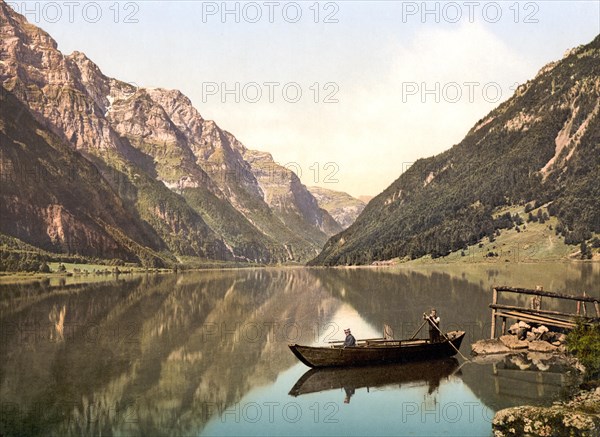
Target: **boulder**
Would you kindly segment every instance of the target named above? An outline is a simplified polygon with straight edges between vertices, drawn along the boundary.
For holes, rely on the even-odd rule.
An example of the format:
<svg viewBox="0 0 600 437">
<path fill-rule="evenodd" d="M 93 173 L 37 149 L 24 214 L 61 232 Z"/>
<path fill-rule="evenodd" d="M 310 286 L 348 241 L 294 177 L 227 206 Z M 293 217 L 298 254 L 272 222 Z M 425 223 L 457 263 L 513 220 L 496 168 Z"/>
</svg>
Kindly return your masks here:
<svg viewBox="0 0 600 437">
<path fill-rule="evenodd" d="M 530 343 L 524 340 L 519 340 L 516 336 L 510 335 L 504 335 L 500 337 L 500 342 L 505 346 L 510 349 L 524 349 L 528 348 L 529 344 Z"/>
<path fill-rule="evenodd" d="M 569 401 L 555 403 L 549 407 L 521 406 L 504 409 L 496 412 L 492 424 L 493 431 L 495 436 L 514 437 L 526 435 L 533 436 L 583 436 L 596 437 L 600 428 L 600 394 L 593 391 L 581 393 Z"/>
<path fill-rule="evenodd" d="M 530 342 L 528 347 L 530 351 L 537 352 L 552 352 L 558 349 L 556 348 L 558 347 L 551 345 L 549 342 L 537 340 L 535 341 Z"/>
<path fill-rule="evenodd" d="M 480 340 L 471 345 L 472 350 L 472 354 L 476 355 L 499 354 L 506 353 L 510 352 L 510 349 L 497 339 L 487 339 L 485 340 Z"/>
<path fill-rule="evenodd" d="M 532 328 L 531 333 L 535 334 L 534 335 L 534 339 L 537 340 L 543 340 L 548 341 L 550 336 L 546 334 L 550 333 L 549 332 L 549 330 L 546 326 L 542 325 L 541 326 Z"/>
<path fill-rule="evenodd" d="M 514 323 L 509 327 L 508 332 L 514 335 L 517 335 L 519 328 L 519 323 Z"/>
</svg>

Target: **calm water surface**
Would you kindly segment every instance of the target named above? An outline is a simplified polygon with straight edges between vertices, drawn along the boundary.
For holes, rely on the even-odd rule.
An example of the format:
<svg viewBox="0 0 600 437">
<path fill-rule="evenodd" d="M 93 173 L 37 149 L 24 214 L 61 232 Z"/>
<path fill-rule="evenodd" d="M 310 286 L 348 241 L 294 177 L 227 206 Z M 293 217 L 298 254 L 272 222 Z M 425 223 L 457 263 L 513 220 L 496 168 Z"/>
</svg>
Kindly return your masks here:
<svg viewBox="0 0 600 437">
<path fill-rule="evenodd" d="M 1 435 L 216 435 L 325 435 L 490 436 L 492 416 L 497 409 L 524 404 L 548 404 L 564 395 L 575 378 L 544 356 L 525 354 L 492 363 L 465 363 L 463 359 L 358 370 L 312 371 L 296 360 L 287 347 L 288 343 L 322 344 L 343 338 L 343 328 L 350 327 L 357 338 L 380 337 L 383 323 L 391 324 L 396 337 L 410 337 L 421 323 L 421 314 L 434 305 L 439 311 L 444 330 L 460 328 L 468 332 L 460 352 L 469 355 L 471 341 L 489 336 L 491 285 L 500 284 L 527 287 L 542 285 L 546 290 L 600 295 L 600 266 L 591 264 L 515 264 L 507 265 L 464 265 L 387 269 L 265 269 L 143 276 L 93 284 L 0 286 L 1 360 L 0 367 Z M 505 303 L 526 304 L 512 296 Z M 546 308 L 560 308 L 549 302 L 543 302 Z"/>
</svg>

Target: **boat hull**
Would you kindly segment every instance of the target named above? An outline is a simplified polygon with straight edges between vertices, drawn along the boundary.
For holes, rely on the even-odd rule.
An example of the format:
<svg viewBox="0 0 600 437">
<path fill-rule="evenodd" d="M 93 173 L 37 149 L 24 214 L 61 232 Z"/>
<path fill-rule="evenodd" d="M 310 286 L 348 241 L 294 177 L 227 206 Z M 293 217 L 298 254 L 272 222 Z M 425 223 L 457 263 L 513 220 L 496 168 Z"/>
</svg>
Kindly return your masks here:
<svg viewBox="0 0 600 437">
<path fill-rule="evenodd" d="M 450 340 L 445 340 L 438 343 L 431 343 L 425 340 L 403 341 L 391 341 L 378 344 L 368 344 L 345 348 L 339 346 L 333 347 L 318 347 L 290 344 L 289 348 L 299 360 L 309 367 L 348 367 L 383 364 L 400 363 L 412 361 L 421 361 L 455 356 L 465 335 L 464 331 L 453 331 L 446 334 Z"/>
</svg>

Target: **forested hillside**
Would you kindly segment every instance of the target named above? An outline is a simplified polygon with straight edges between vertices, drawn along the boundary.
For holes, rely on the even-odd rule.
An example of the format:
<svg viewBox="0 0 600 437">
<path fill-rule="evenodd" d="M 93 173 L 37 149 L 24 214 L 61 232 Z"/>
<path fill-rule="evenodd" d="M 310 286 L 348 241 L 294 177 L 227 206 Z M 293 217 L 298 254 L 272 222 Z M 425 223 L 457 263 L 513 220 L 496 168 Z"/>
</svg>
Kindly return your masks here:
<svg viewBox="0 0 600 437">
<path fill-rule="evenodd" d="M 513 217 L 494 218 L 494 212 L 506 206 L 531 204 L 530 208 L 546 205 L 548 214 L 559 219 L 555 231 L 569 244 L 580 244 L 589 240 L 600 231 L 600 93 L 600 36 L 590 43 L 569 51 L 563 59 L 543 67 L 535 78 L 520 86 L 512 97 L 475 124 L 460 143 L 439 155 L 417 161 L 383 192 L 371 201 L 352 226 L 329 240 L 321 254 L 310 263 L 326 265 L 363 264 L 395 258 L 414 259 L 428 254 L 436 258 L 476 243 L 486 237 L 493 238 L 495 231 L 516 227 Z"/>
</svg>

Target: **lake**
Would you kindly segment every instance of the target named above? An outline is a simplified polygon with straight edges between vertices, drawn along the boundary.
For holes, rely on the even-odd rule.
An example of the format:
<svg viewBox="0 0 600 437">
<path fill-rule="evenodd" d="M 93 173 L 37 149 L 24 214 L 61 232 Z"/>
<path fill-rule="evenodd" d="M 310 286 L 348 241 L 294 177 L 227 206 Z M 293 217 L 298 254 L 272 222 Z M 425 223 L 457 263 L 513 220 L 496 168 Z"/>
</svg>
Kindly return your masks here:
<svg viewBox="0 0 600 437">
<path fill-rule="evenodd" d="M 287 347 L 288 343 L 322 344 L 343 338 L 343 328 L 350 327 L 357 338 L 380 337 L 384 322 L 392 326 L 396 338 L 410 337 L 422 322 L 422 313 L 436 306 L 444 330 L 461 329 L 467 332 L 460 352 L 469 357 L 471 342 L 490 335 L 491 287 L 495 284 L 534 288 L 538 284 L 551 291 L 600 296 L 600 265 L 587 263 L 500 264 L 328 269 L 290 268 L 248 269 L 131 276 L 90 284 L 53 284 L 0 285 L 1 360 L 1 407 L 0 435 L 159 435 L 190 436 L 268 435 L 491 436 L 491 421 L 496 410 L 522 404 L 546 405 L 565 396 L 577 377 L 546 358 L 532 353 L 482 364 L 466 362 L 461 358 L 426 363 L 357 370 L 312 371 L 297 361 Z"/>
</svg>

